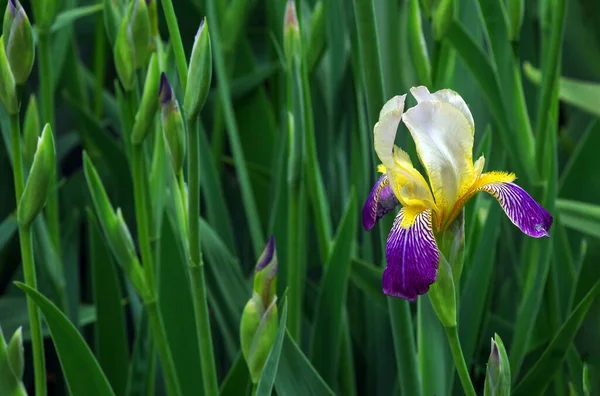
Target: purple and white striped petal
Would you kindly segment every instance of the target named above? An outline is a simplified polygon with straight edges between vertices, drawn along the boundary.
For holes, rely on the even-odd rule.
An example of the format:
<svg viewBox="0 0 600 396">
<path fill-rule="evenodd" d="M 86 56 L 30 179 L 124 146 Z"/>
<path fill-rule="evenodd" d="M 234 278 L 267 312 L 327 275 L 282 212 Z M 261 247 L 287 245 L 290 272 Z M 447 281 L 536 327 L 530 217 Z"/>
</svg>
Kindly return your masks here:
<svg viewBox="0 0 600 396">
<path fill-rule="evenodd" d="M 439 259 L 439 253 L 432 227 L 432 210 L 428 209 L 418 214 L 415 219 L 414 223 L 407 228 L 401 226 L 404 215 L 404 207 L 396 217 L 386 243 L 386 257 L 387 265 L 382 280 L 384 293 L 390 296 L 403 298 L 410 301 L 416 300 L 417 296 L 424 294 L 429 290 L 429 286 L 436 281 Z"/>
<path fill-rule="evenodd" d="M 387 175 L 384 174 L 378 179 L 370 193 L 364 205 L 362 214 L 363 218 L 363 225 L 366 231 L 371 230 L 379 219 L 399 205 L 399 201 L 394 194 L 388 180 Z"/>
<path fill-rule="evenodd" d="M 538 238 L 543 237 L 550 237 L 548 231 L 552 224 L 553 218 L 550 213 L 532 198 L 526 191 L 516 184 L 508 182 L 502 182 L 498 183 L 491 183 L 483 186 L 479 190 L 486 191 L 496 198 L 511 221 L 524 233 L 532 237 Z"/>
</svg>

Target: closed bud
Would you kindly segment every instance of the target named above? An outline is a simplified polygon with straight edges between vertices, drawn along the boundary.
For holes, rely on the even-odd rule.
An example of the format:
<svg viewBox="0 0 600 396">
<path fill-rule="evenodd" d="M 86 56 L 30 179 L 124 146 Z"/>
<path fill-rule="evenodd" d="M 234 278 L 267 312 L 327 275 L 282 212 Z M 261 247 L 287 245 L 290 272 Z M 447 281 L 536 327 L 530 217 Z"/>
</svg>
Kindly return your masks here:
<svg viewBox="0 0 600 396">
<path fill-rule="evenodd" d="M 488 360 L 484 391 L 484 396 L 502 396 L 510 394 L 510 387 L 511 383 L 509 362 L 503 342 L 496 333 L 494 338 L 491 339 L 491 352 Z"/>
<path fill-rule="evenodd" d="M 185 126 L 175 94 L 165 74 L 162 72 L 161 79 L 159 97 L 161 116 L 161 120 L 163 131 L 167 144 L 167 148 L 170 155 L 171 164 L 176 175 L 178 175 L 182 168 L 184 163 L 186 148 L 186 143 Z M 190 133 L 194 133 L 192 130 Z"/>
<path fill-rule="evenodd" d="M 36 25 L 42 32 L 47 32 L 51 27 L 57 12 L 57 0 L 33 0 L 31 1 L 35 19 Z"/>
<path fill-rule="evenodd" d="M 39 112 L 37 102 L 35 95 L 31 95 L 26 112 L 24 121 L 23 134 L 24 139 L 23 150 L 23 157 L 26 167 L 30 167 L 32 163 L 36 149 L 38 139 L 40 135 L 41 128 Z"/>
<path fill-rule="evenodd" d="M 12 336 L 10 341 L 7 347 L 7 358 L 11 369 L 13 373 L 18 380 L 22 380 L 24 372 L 24 367 L 25 363 L 23 341 L 22 331 L 22 327 L 19 327 Z"/>
<path fill-rule="evenodd" d="M 201 21 L 200 26 L 196 35 L 190 59 L 190 63 L 188 68 L 187 85 L 184 98 L 184 111 L 187 119 L 194 119 L 202 109 L 206 101 L 210 88 L 212 76 L 212 57 L 210 36 L 206 18 Z"/>
<path fill-rule="evenodd" d="M 94 207 L 102 229 L 105 235 L 109 247 L 117 261 L 117 263 L 121 266 L 144 301 L 149 301 L 152 295 L 146 284 L 143 270 L 136 254 L 135 248 L 131 234 L 123 217 L 121 210 L 114 211 L 99 175 L 87 153 L 85 151 L 83 155 L 84 168 L 84 172 Z"/>
<path fill-rule="evenodd" d="M 275 290 L 275 284 L 277 272 L 277 261 L 274 237 L 271 237 L 257 264 L 254 282 L 253 295 L 246 305 L 242 314 L 240 329 L 241 346 L 243 355 L 249 369 L 252 381 L 255 385 L 260 380 L 265 363 L 275 339 L 278 326 L 278 320 Z"/>
<path fill-rule="evenodd" d="M 152 55 L 146 77 L 141 103 L 137 112 L 134 125 L 131 136 L 132 144 L 141 144 L 144 140 L 153 124 L 155 115 L 158 108 L 158 102 L 156 98 L 156 93 L 159 88 L 160 73 L 159 70 L 158 60 L 156 55 Z"/>
<path fill-rule="evenodd" d="M 289 62 L 292 57 L 301 54 L 299 25 L 296 8 L 294 0 L 288 0 L 285 12 L 283 29 L 284 31 L 284 50 L 286 58 Z"/>
<path fill-rule="evenodd" d="M 2 395 L 27 396 L 27 393 L 21 380 L 23 375 L 24 362 L 22 334 L 21 328 L 17 329 L 7 346 L 1 327 L 0 329 L 0 390 L 2 390 Z"/>
<path fill-rule="evenodd" d="M 435 10 L 433 16 L 433 25 L 434 37 L 436 41 L 441 41 L 444 37 L 449 27 L 453 20 L 454 14 L 454 0 L 440 0 L 440 1 Z"/>
<path fill-rule="evenodd" d="M 151 34 L 150 27 L 150 20 L 146 0 L 134 0 L 130 5 L 126 16 L 122 22 L 115 43 L 114 52 L 115 64 L 118 76 L 126 91 L 133 90 L 135 71 L 145 65 L 150 51 Z"/>
<path fill-rule="evenodd" d="M 105 30 L 107 34 L 110 44 L 114 45 L 123 17 L 123 13 L 121 4 L 119 0 L 103 0 L 103 5 Z"/>
<path fill-rule="evenodd" d="M 5 50 L 4 41 L 3 36 L 0 42 L 0 100 L 10 115 L 18 114 L 19 108 L 17 98 L 16 85 Z"/>
<path fill-rule="evenodd" d="M 18 220 L 20 224 L 27 226 L 31 223 L 44 206 L 55 178 L 56 170 L 56 160 L 54 140 L 52 131 L 50 125 L 46 124 L 42 133 L 42 136 L 38 139 L 38 143 L 29 175 L 27 179 L 23 193 L 18 206 Z"/>
<path fill-rule="evenodd" d="M 430 287 L 428 294 L 434 310 L 438 318 L 444 327 L 450 328 L 457 326 L 456 311 L 456 297 L 455 282 L 453 278 L 452 269 L 450 265 L 442 253 L 440 251 L 438 272 L 436 281 Z"/>
<path fill-rule="evenodd" d="M 32 28 L 29 19 L 22 6 L 18 0 L 9 0 L 7 6 L 4 17 L 3 32 L 3 38 L 6 55 L 16 84 L 21 85 L 26 82 L 31 72 L 33 66 L 35 55 L 35 51 Z"/>
<path fill-rule="evenodd" d="M 509 21 L 510 37 L 511 41 L 518 41 L 520 34 L 521 27 L 523 22 L 524 12 L 524 0 L 508 0 L 508 13 Z"/>
</svg>

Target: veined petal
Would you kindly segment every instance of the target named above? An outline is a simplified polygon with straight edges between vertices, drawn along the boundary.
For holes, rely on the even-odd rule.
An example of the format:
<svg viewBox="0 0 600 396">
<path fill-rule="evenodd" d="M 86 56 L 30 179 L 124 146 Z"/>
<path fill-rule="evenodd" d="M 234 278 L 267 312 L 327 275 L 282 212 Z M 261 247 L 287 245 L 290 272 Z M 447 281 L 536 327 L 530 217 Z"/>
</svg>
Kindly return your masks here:
<svg viewBox="0 0 600 396">
<path fill-rule="evenodd" d="M 424 86 L 420 86 L 411 88 L 411 92 L 417 101 L 419 103 L 425 101 L 438 101 L 450 104 L 451 105 L 463 113 L 471 125 L 472 133 L 474 133 L 474 121 L 471 113 L 463 98 L 459 94 L 452 90 L 448 89 L 443 89 L 433 93 L 433 94 Z"/>
<path fill-rule="evenodd" d="M 390 296 L 403 298 L 412 301 L 429 290 L 429 287 L 436 279 L 439 262 L 439 254 L 432 228 L 432 209 L 427 209 L 415 215 L 413 223 L 407 227 L 402 227 L 405 211 L 404 207 L 396 217 L 392 228 L 388 236 L 386 246 L 386 257 L 387 265 L 382 280 L 384 293 Z"/>
<path fill-rule="evenodd" d="M 426 169 L 440 215 L 445 216 L 446 212 L 456 203 L 457 199 L 469 189 L 473 183 L 473 176 L 474 172 L 472 159 L 473 137 L 473 129 L 471 121 L 467 118 L 463 112 L 451 104 L 435 100 L 422 101 L 403 115 L 403 121 L 407 126 L 416 144 L 417 151 L 420 159 Z"/>
<path fill-rule="evenodd" d="M 386 174 L 383 174 L 376 182 L 367 199 L 364 205 L 362 215 L 363 225 L 366 230 L 371 230 L 379 219 L 399 205 L 399 201 L 394 194 L 390 185 Z"/>
<path fill-rule="evenodd" d="M 382 163 L 388 168 L 393 168 L 395 163 L 393 153 L 394 143 L 399 123 L 403 113 L 406 95 L 400 95 L 392 98 L 385 104 L 380 112 L 379 121 L 375 124 L 374 131 L 374 147 L 377 154 Z"/>
<path fill-rule="evenodd" d="M 486 191 L 496 198 L 511 221 L 524 233 L 532 237 L 538 238 L 543 237 L 550 237 L 548 231 L 551 226 L 553 221 L 553 217 L 521 187 L 511 182 L 494 182 L 483 185 L 478 189 L 481 191 Z"/>
</svg>

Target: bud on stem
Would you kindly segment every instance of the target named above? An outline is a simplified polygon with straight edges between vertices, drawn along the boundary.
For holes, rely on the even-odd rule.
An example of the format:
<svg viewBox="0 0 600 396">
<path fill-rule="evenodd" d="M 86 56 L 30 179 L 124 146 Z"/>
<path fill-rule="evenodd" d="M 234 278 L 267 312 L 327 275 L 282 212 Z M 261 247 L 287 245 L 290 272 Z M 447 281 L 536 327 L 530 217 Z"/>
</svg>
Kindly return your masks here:
<svg viewBox="0 0 600 396">
<path fill-rule="evenodd" d="M 210 88 L 212 76 L 212 59 L 211 44 L 208 25 L 205 17 L 201 22 L 200 26 L 196 35 L 188 69 L 188 81 L 184 98 L 184 110 L 186 118 L 189 120 L 195 119 L 203 108 Z"/>
<path fill-rule="evenodd" d="M 9 0 L 7 6 L 4 17 L 3 28 L 3 40 L 7 58 L 17 86 L 26 82 L 31 72 L 33 66 L 35 55 L 35 51 L 32 28 L 29 19 L 22 6 L 18 0 Z"/>
<path fill-rule="evenodd" d="M 0 39 L 0 99 L 5 107 L 9 115 L 13 115 L 18 114 L 19 108 L 17 98 L 16 85 L 14 77 L 10 68 L 9 62 L 5 51 L 4 38 Z"/>
<path fill-rule="evenodd" d="M 159 87 L 159 69 L 157 55 L 152 55 L 147 73 L 141 102 L 135 118 L 135 123 L 132 131 L 131 138 L 133 145 L 144 143 L 143 142 L 153 124 L 155 115 L 158 108 L 158 102 L 156 99 L 156 93 Z"/>
<path fill-rule="evenodd" d="M 17 216 L 20 224 L 28 227 L 33 220 L 41 210 L 45 204 L 51 188 L 55 179 L 56 167 L 55 148 L 53 134 L 49 124 L 46 124 L 41 136 L 38 140 L 37 148 L 34 157 L 32 167 L 26 182 L 25 187 L 18 206 Z"/>
<path fill-rule="evenodd" d="M 22 329 L 19 327 L 11 338 L 7 346 L 1 327 L 0 330 L 0 390 L 2 390 L 2 395 L 28 396 L 22 381 L 25 360 L 24 357 L 23 344 Z"/>
<path fill-rule="evenodd" d="M 174 92 L 165 74 L 161 73 L 161 78 L 159 98 L 161 113 L 161 120 L 164 134 L 170 156 L 170 161 L 175 175 L 179 175 L 183 167 L 184 163 L 186 148 L 186 142 L 185 127 L 182 115 Z M 194 131 L 189 132 L 194 134 Z"/>
<path fill-rule="evenodd" d="M 511 379 L 510 370 L 510 366 L 507 354 L 503 343 L 497 333 L 491 341 L 491 352 L 488 360 L 485 383 L 484 396 L 501 396 L 510 394 Z"/>
<path fill-rule="evenodd" d="M 24 163 L 27 168 L 32 164 L 41 130 L 39 111 L 35 95 L 31 95 L 24 119 L 23 136 L 24 137 L 23 154 Z"/>
</svg>

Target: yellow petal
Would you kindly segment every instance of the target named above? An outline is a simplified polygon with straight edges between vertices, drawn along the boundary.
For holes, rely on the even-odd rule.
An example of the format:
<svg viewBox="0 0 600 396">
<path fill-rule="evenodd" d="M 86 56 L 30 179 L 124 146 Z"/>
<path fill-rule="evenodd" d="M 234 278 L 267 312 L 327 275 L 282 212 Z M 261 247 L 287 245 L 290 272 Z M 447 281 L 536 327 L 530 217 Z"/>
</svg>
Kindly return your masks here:
<svg viewBox="0 0 600 396">
<path fill-rule="evenodd" d="M 425 179 L 418 170 L 414 168 L 408 154 L 395 145 L 392 154 L 394 165 L 387 168 L 388 179 L 394 193 L 403 206 L 417 206 L 422 209 L 435 207 L 434 201 L 429 187 Z"/>
<path fill-rule="evenodd" d="M 380 113 L 379 120 L 375 125 L 374 130 L 374 148 L 381 162 L 388 168 L 394 167 L 395 162 L 393 156 L 394 143 L 399 123 L 403 113 L 406 94 L 400 96 L 396 96 L 389 100 L 383 107 Z"/>
<path fill-rule="evenodd" d="M 467 117 L 464 112 L 469 108 L 460 109 L 447 101 L 431 100 L 424 100 L 403 114 L 403 119 L 415 142 L 419 157 L 427 172 L 436 204 L 442 216 L 453 207 L 460 196 L 469 189 L 473 182 L 474 169 L 472 159 L 473 137 L 473 130 L 472 117 Z M 444 94 L 444 99 L 451 97 L 454 102 L 461 102 L 448 94 Z M 425 93 L 418 91 L 417 96 Z"/>
</svg>

